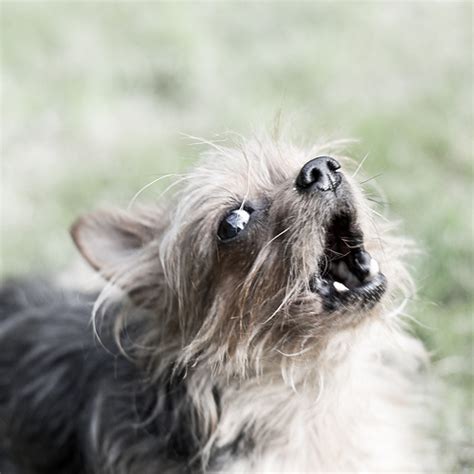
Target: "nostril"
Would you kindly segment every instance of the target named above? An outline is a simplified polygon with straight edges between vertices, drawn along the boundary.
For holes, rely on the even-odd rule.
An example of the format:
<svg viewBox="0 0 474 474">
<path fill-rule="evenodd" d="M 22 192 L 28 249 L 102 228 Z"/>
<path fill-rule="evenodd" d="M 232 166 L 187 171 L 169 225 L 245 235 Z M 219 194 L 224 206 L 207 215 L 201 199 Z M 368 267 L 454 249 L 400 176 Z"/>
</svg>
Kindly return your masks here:
<svg viewBox="0 0 474 474">
<path fill-rule="evenodd" d="M 341 167 L 340 163 L 336 160 L 332 158 L 328 158 L 327 161 L 327 166 L 330 171 L 336 171 L 341 168 Z"/>
<path fill-rule="evenodd" d="M 313 168 L 310 172 L 311 179 L 307 182 L 310 184 L 316 183 L 320 181 L 322 178 L 322 173 L 320 169 L 318 168 Z"/>
</svg>

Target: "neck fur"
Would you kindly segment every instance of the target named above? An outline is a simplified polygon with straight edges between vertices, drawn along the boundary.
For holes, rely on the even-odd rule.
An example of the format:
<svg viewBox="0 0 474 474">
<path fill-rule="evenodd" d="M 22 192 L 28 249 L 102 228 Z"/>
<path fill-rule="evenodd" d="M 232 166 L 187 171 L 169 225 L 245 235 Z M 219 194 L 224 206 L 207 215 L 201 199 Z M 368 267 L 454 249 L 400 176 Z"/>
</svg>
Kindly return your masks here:
<svg viewBox="0 0 474 474">
<path fill-rule="evenodd" d="M 243 454 L 241 460 L 221 467 L 223 472 L 277 472 L 372 471 L 377 472 L 391 470 L 420 472 L 427 466 L 426 455 L 428 447 L 422 432 L 424 408 L 426 400 L 416 382 L 426 361 L 425 351 L 418 341 L 404 333 L 398 326 L 382 320 L 372 320 L 356 329 L 341 333 L 332 339 L 315 360 L 308 359 L 300 365 L 293 365 L 284 377 L 275 373 L 264 374 L 261 378 L 247 381 L 243 384 L 232 384 L 224 390 L 222 400 L 222 414 L 213 438 L 214 446 L 226 446 L 247 432 L 255 440 L 251 456 Z"/>
</svg>

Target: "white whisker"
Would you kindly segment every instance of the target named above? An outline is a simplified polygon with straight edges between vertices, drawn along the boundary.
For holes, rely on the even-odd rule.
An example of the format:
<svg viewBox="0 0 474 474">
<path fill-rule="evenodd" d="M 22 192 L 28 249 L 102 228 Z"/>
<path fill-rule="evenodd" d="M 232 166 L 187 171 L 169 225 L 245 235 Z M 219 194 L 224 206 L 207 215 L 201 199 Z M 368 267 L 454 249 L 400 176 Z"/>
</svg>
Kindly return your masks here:
<svg viewBox="0 0 474 474">
<path fill-rule="evenodd" d="M 352 178 L 356 177 L 356 176 L 361 169 L 364 163 L 369 156 L 369 153 L 367 153 L 360 162 L 357 167 L 355 171 L 352 175 Z"/>
<path fill-rule="evenodd" d="M 159 177 L 150 182 L 144 186 L 137 192 L 135 193 L 127 207 L 127 210 L 130 210 L 140 195 L 147 189 L 158 182 L 164 179 L 171 177 L 180 176 L 184 176 L 182 175 L 176 174 L 174 173 L 170 173 L 172 174 L 167 174 Z"/>
<path fill-rule="evenodd" d="M 293 226 L 289 226 L 281 232 L 276 235 L 266 243 L 264 247 L 263 246 L 262 251 L 266 249 L 270 244 L 282 235 L 289 231 Z"/>
</svg>

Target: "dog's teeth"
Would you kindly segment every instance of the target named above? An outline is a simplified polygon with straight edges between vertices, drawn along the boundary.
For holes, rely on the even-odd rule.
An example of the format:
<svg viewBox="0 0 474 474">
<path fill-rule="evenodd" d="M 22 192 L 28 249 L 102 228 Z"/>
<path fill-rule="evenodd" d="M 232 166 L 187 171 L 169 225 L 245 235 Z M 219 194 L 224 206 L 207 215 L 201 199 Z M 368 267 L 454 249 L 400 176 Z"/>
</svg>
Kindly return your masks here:
<svg viewBox="0 0 474 474">
<path fill-rule="evenodd" d="M 334 288 L 339 292 L 345 292 L 350 290 L 343 284 L 337 281 L 334 281 L 333 284 Z"/>
<path fill-rule="evenodd" d="M 369 273 L 369 278 L 373 278 L 375 276 L 379 273 L 380 269 L 378 262 L 373 258 L 372 258 L 370 262 Z"/>
</svg>

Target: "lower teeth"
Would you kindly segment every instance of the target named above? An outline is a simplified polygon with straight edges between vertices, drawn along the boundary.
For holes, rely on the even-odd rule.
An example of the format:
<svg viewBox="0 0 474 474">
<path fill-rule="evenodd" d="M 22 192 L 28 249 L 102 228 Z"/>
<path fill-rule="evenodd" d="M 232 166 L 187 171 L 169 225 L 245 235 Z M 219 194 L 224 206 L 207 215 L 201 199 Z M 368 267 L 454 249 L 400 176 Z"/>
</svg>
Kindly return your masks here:
<svg viewBox="0 0 474 474">
<path fill-rule="evenodd" d="M 343 283 L 336 281 L 334 281 L 333 284 L 334 288 L 339 292 L 344 292 L 349 291 L 349 287 L 348 289 Z"/>
<path fill-rule="evenodd" d="M 373 258 L 372 258 L 370 262 L 369 273 L 367 277 L 367 279 L 370 279 L 377 275 L 379 273 L 380 269 L 378 262 Z"/>
<path fill-rule="evenodd" d="M 367 252 L 361 250 L 352 261 L 345 261 L 341 259 L 336 261 L 331 262 L 328 274 L 328 281 L 322 275 L 313 283 L 321 294 L 330 295 L 332 286 L 335 291 L 339 293 L 345 293 L 357 288 L 373 280 L 380 272 L 380 267 L 377 261 Z"/>
</svg>

